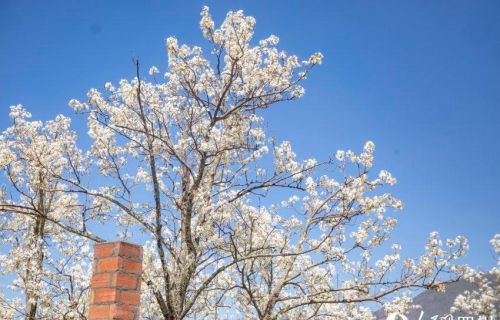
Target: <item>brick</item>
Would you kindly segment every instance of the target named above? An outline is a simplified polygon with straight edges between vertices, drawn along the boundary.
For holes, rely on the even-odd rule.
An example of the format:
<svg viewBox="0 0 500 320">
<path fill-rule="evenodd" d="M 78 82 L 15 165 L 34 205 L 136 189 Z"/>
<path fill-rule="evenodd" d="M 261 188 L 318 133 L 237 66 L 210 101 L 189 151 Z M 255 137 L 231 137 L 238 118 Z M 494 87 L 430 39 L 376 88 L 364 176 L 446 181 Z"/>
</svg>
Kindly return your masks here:
<svg viewBox="0 0 500 320">
<path fill-rule="evenodd" d="M 117 243 L 118 247 L 118 255 L 120 256 L 124 256 L 140 258 L 142 257 L 142 247 L 124 242 L 119 242 Z"/>
<path fill-rule="evenodd" d="M 89 319 L 97 319 L 95 320 L 102 319 L 111 319 L 111 309 L 109 305 L 91 305 L 89 308 Z"/>
<path fill-rule="evenodd" d="M 94 274 L 91 281 L 91 288 L 99 288 L 108 287 L 112 285 L 112 274 L 108 273 L 102 273 L 100 274 Z"/>
<path fill-rule="evenodd" d="M 113 319 L 128 320 L 134 320 L 135 318 L 135 312 L 134 312 L 132 307 L 125 305 L 113 305 L 111 308 L 111 313 L 113 316 L 112 320 Z"/>
<path fill-rule="evenodd" d="M 119 257 L 110 257 L 108 258 L 103 258 L 98 260 L 97 263 L 97 272 L 99 273 L 108 272 L 112 272 L 117 271 L 121 269 L 121 263 L 123 259 Z"/>
<path fill-rule="evenodd" d="M 115 274 L 115 280 L 114 284 L 117 288 L 130 289 L 137 289 L 138 285 L 138 277 L 135 275 L 123 274 L 117 273 L 119 274 Z"/>
<path fill-rule="evenodd" d="M 137 261 L 127 260 L 129 259 L 123 259 L 122 262 L 122 267 L 125 272 L 129 273 L 133 273 L 140 274 L 142 271 L 142 263 Z"/>
<path fill-rule="evenodd" d="M 140 292 L 135 290 L 131 291 L 121 291 L 119 297 L 119 302 L 123 303 L 127 305 L 139 306 L 140 302 Z"/>
<path fill-rule="evenodd" d="M 94 257 L 99 258 L 108 257 L 113 256 L 115 243 L 111 243 L 107 242 L 109 243 L 100 243 L 95 245 L 94 248 Z"/>
<path fill-rule="evenodd" d="M 117 293 L 118 293 L 116 289 L 114 288 L 102 288 L 100 289 L 95 289 L 93 293 L 94 296 L 93 301 L 94 303 L 111 302 L 115 302 L 118 300 Z"/>
<path fill-rule="evenodd" d="M 142 268 L 142 256 L 143 252 L 141 247 L 131 244 L 123 242 L 115 242 L 95 245 L 93 272 L 89 294 L 89 307 L 88 320 L 139 320 L 141 278 Z"/>
</svg>

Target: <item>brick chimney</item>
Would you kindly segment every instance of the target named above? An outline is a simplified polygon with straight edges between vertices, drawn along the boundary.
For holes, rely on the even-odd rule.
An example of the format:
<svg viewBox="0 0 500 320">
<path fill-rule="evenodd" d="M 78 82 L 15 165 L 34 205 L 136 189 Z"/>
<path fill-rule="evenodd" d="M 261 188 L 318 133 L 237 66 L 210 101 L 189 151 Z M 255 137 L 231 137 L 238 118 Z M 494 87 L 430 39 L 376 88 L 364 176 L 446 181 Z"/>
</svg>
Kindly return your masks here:
<svg viewBox="0 0 500 320">
<path fill-rule="evenodd" d="M 139 318 L 142 259 L 143 252 L 142 247 L 121 241 L 113 242 L 101 243 L 94 245 L 94 256 L 93 273 L 91 281 L 89 300 L 89 320 L 138 320 Z"/>
</svg>

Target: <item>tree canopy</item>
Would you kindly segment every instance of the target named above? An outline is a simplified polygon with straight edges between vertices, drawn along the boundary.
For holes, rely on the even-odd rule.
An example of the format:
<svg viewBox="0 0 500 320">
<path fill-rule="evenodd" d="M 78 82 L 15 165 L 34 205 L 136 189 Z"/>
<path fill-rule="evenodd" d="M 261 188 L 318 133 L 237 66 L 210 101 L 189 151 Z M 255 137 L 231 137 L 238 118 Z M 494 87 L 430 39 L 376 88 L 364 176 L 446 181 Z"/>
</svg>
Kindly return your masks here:
<svg viewBox="0 0 500 320">
<path fill-rule="evenodd" d="M 217 319 L 221 318 L 272 319 L 373 319 L 370 306 L 383 305 L 388 312 L 404 313 L 411 304 L 411 297 L 403 292 L 411 288 L 443 289 L 444 284 L 471 274 L 469 267 L 455 263 L 467 250 L 467 241 L 462 236 L 442 242 L 437 232 L 431 234 L 422 256 L 414 259 L 401 259 L 399 244 L 390 244 L 390 235 L 397 222 L 395 217 L 404 204 L 387 191 L 397 180 L 387 171 L 372 172 L 375 144 L 369 140 L 358 152 L 339 150 L 326 160 L 304 159 L 295 154 L 290 143 L 268 136 L 264 119 L 265 109 L 304 96 L 303 84 L 313 69 L 322 63 L 323 55 L 317 52 L 304 60 L 278 49 L 279 38 L 274 35 L 259 41 L 252 40 L 256 20 L 240 11 L 230 12 L 217 28 L 206 6 L 201 13 L 200 27 L 207 44 L 203 47 L 181 44 L 173 37 L 167 39 L 168 67 L 163 77 L 158 68 L 152 66 L 144 77 L 140 63 L 135 61 L 136 77 L 116 84 L 106 83 L 103 90 L 89 89 L 86 102 L 73 99 L 68 103 L 77 113 L 86 116 L 91 145 L 87 151 L 77 147 L 77 134 L 70 129 L 70 119 L 61 115 L 48 122 L 32 121 L 24 106 L 11 107 L 12 125 L 0 136 L 0 166 L 6 177 L 0 207 L 0 245 L 5 249 L 0 257 L 1 274 L 15 275 L 10 286 L 20 294 L 0 296 L 0 312 L 9 318 L 44 319 L 85 319 L 91 242 L 109 240 L 113 235 L 99 233 L 94 226 L 116 224 L 123 238 L 142 239 L 145 250 L 141 316 L 145 319 Z"/>
</svg>

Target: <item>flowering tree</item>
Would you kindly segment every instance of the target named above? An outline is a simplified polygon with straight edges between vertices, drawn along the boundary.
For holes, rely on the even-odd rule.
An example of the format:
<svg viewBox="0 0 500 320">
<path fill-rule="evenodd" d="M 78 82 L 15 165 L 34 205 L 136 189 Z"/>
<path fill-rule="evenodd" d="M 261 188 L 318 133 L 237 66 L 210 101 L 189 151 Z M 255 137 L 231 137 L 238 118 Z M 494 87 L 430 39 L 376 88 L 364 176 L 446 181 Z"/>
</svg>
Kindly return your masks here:
<svg viewBox="0 0 500 320">
<path fill-rule="evenodd" d="M 145 239 L 144 284 L 142 315 L 144 319 L 233 318 L 279 319 L 368 319 L 372 317 L 367 302 L 383 303 L 389 312 L 404 312 L 409 299 L 398 297 L 398 291 L 411 288 L 442 288 L 444 283 L 458 279 L 468 268 L 452 263 L 466 252 L 468 242 L 462 237 L 450 240 L 443 246 L 437 233 L 431 234 L 425 253 L 418 259 L 401 260 L 398 245 L 394 244 L 387 255 L 381 255 L 376 249 L 385 245 L 396 222 L 392 212 L 402 208 L 402 202 L 382 190 L 397 180 L 385 169 L 371 177 L 375 144 L 367 141 L 359 155 L 350 151 L 338 151 L 334 158 L 321 162 L 311 159 L 299 160 L 288 141 L 280 142 L 266 136 L 262 111 L 278 103 L 299 98 L 305 93 L 301 84 L 314 67 L 322 63 L 322 55 L 317 52 L 304 61 L 277 49 L 278 38 L 274 35 L 255 44 L 251 43 L 255 21 L 241 12 L 229 12 L 221 26 L 217 29 L 206 7 L 201 12 L 200 27 L 209 45 L 209 55 L 203 55 L 201 48 L 178 44 L 175 38 L 167 38 L 168 68 L 164 82 L 158 80 L 159 69 L 150 68 L 151 83 L 140 75 L 140 66 L 136 61 L 137 75 L 132 81 L 121 80 L 117 87 L 107 82 L 104 93 L 91 88 L 86 103 L 71 99 L 70 106 L 77 112 L 86 115 L 92 144 L 85 158 L 77 151 L 60 154 L 61 164 L 57 166 L 48 161 L 40 161 L 43 172 L 61 187 L 51 189 L 64 195 L 69 207 L 85 198 L 89 204 L 79 211 L 70 211 L 53 219 L 55 225 L 76 238 L 95 237 L 86 231 L 86 219 L 115 218 L 125 238 L 136 232 L 140 239 Z M 79 217 L 76 229 L 69 229 L 66 215 Z M 8 206 L 9 215 L 18 212 Z M 86 179 L 93 175 L 99 175 L 99 179 Z"/>
<path fill-rule="evenodd" d="M 468 314 L 489 317 L 492 319 L 496 319 L 499 313 L 498 309 L 500 301 L 500 258 L 498 258 L 496 266 L 486 273 L 475 272 L 467 275 L 466 280 L 477 285 L 477 289 L 466 291 L 455 299 L 454 305 L 451 310 L 453 312 L 460 311 L 465 312 Z M 490 241 L 492 245 L 496 255 L 500 255 L 500 234 L 496 234 L 494 238 Z"/>
<path fill-rule="evenodd" d="M 101 240 L 86 231 L 86 222 L 88 218 L 76 195 L 67 192 L 68 187 L 53 175 L 65 176 L 69 172 L 82 170 L 82 158 L 75 144 L 76 135 L 69 130 L 70 119 L 59 115 L 55 120 L 44 122 L 28 120 L 32 116 L 20 106 L 13 106 L 10 113 L 13 123 L 0 137 L 0 167 L 5 174 L 6 186 L 1 195 L 0 210 L 0 243 L 2 250 L 0 257 L 0 275 L 15 275 L 10 283 L 11 290 L 22 293 L 0 296 L 0 313 L 3 319 L 12 319 L 20 317 L 27 319 L 70 319 L 83 317 L 86 312 L 86 292 L 88 281 L 89 240 Z"/>
</svg>

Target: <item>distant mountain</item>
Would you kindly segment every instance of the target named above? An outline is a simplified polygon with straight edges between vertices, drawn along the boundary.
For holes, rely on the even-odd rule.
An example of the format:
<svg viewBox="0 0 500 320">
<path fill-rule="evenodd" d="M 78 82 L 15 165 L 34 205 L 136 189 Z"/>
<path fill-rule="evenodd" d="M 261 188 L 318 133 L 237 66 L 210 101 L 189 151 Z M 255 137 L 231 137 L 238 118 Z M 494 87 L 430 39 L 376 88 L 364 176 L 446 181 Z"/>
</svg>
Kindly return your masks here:
<svg viewBox="0 0 500 320">
<path fill-rule="evenodd" d="M 407 315 L 409 320 L 418 320 L 422 310 L 425 313 L 421 320 L 427 320 L 436 315 L 442 317 L 450 313 L 449 311 L 456 297 L 460 294 L 467 290 L 472 290 L 477 288 L 477 286 L 468 282 L 462 280 L 448 285 L 445 292 L 438 292 L 430 290 L 426 290 L 415 297 L 414 300 L 415 305 L 420 305 L 421 308 L 413 310 Z M 375 314 L 378 320 L 385 320 L 387 316 L 383 310 L 380 310 Z M 453 314 L 455 320 L 460 316 L 474 316 L 474 319 L 477 319 L 477 315 L 470 315 L 458 313 Z"/>
</svg>

